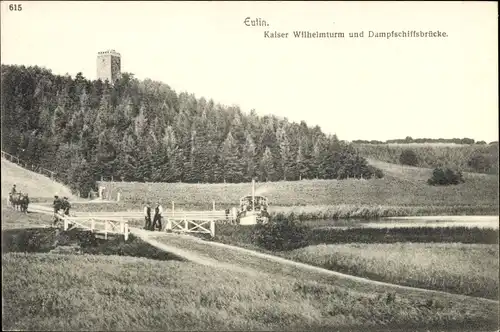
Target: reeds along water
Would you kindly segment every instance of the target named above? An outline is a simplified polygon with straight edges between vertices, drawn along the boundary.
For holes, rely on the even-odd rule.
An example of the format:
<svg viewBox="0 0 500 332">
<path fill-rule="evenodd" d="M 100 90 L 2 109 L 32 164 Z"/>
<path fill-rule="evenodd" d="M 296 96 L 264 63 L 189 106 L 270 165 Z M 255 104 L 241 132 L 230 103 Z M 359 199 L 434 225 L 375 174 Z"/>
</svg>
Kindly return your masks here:
<svg viewBox="0 0 500 332">
<path fill-rule="evenodd" d="M 494 229 L 473 227 L 402 227 L 398 228 L 353 228 L 341 229 L 337 228 L 323 229 L 309 229 L 307 240 L 308 245 L 343 243 L 385 243 L 408 242 L 431 243 L 457 243 L 498 244 L 499 231 Z"/>
<path fill-rule="evenodd" d="M 409 216 L 436 215 L 454 215 L 458 214 L 467 215 L 487 215 L 492 214 L 494 215 L 498 213 L 498 209 L 491 206 L 421 206 L 414 207 L 408 206 L 367 206 L 345 205 L 336 205 L 334 206 L 311 206 L 269 207 L 270 215 L 273 220 L 294 220 L 349 219 L 353 218 L 360 219 L 373 219 L 386 217 Z"/>
<path fill-rule="evenodd" d="M 498 244 L 499 230 L 495 229 L 474 227 L 409 227 L 387 228 L 361 228 L 357 227 L 347 228 L 317 228 L 310 226 L 305 228 L 305 245 L 356 243 L 385 243 L 408 242 L 431 243 L 455 243 Z M 253 235 L 255 226 L 226 225 L 217 225 L 216 232 L 216 236 L 219 241 L 236 244 L 253 244 Z"/>
</svg>

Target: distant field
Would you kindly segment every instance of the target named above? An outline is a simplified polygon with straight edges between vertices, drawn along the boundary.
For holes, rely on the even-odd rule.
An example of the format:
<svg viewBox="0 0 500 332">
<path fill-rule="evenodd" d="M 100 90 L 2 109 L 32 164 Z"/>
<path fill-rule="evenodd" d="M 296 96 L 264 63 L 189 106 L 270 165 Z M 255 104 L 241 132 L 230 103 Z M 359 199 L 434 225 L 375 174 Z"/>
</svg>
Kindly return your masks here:
<svg viewBox="0 0 500 332">
<path fill-rule="evenodd" d="M 439 143 L 413 143 L 407 144 L 393 143 L 391 144 L 354 144 L 355 147 L 363 157 L 386 162 L 391 163 L 399 164 L 399 158 L 403 150 L 407 149 L 411 149 L 416 152 L 419 162 L 417 166 L 432 168 L 443 166 L 457 168 L 463 171 L 469 171 L 471 172 L 476 171 L 467 164 L 473 155 L 483 155 L 491 162 L 492 168 L 487 172 L 492 173 L 498 173 L 498 145 L 467 145 Z"/>
<path fill-rule="evenodd" d="M 445 244 L 437 243 L 431 244 L 415 243 L 369 244 L 357 244 L 323 245 L 311 246 L 281 254 L 286 257 L 294 260 L 350 274 L 366 277 L 377 280 L 422 288 L 433 289 L 474 296 L 498 299 L 499 284 L 498 279 L 499 266 L 497 245 L 450 243 Z"/>
<path fill-rule="evenodd" d="M 300 210 L 300 206 L 313 205 L 323 207 L 314 209 L 318 215 L 326 209 L 342 211 L 349 210 L 355 211 L 366 208 L 384 213 L 388 216 L 396 214 L 383 212 L 400 209 L 404 212 L 395 215 L 410 215 L 414 210 L 433 211 L 441 209 L 442 213 L 475 214 L 495 214 L 498 209 L 498 176 L 473 173 L 464 173 L 465 183 L 454 186 L 437 187 L 427 185 L 426 181 L 431 175 L 431 169 L 402 166 L 383 162 L 370 161 L 385 172 L 386 176 L 382 179 L 364 180 L 351 179 L 343 180 L 311 180 L 256 183 L 256 193 L 268 197 L 271 211 L 282 212 L 279 207 L 285 206 Z M 216 209 L 220 210 L 238 205 L 240 197 L 251 194 L 251 184 L 202 184 L 103 182 L 102 184 L 115 197 L 120 191 L 122 200 L 119 204 L 126 209 L 139 209 L 145 200 L 156 201 L 160 199 L 165 207 L 170 207 L 171 201 L 175 201 L 176 208 L 212 210 L 212 200 L 216 201 Z M 83 207 L 83 203 L 81 208 L 87 209 L 91 206 Z"/>
</svg>

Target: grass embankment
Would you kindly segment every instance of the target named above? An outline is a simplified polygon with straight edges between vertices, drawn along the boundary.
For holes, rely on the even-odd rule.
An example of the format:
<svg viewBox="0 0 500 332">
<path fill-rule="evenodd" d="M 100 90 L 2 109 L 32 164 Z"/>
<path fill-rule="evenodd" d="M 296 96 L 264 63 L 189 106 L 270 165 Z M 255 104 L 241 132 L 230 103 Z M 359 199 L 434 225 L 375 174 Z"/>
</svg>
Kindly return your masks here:
<svg viewBox="0 0 500 332">
<path fill-rule="evenodd" d="M 314 180 L 256 183 L 256 193 L 268 197 L 270 204 L 270 213 L 283 218 L 290 218 L 291 212 L 298 219 L 370 218 L 388 216 L 401 216 L 433 214 L 439 215 L 452 214 L 468 215 L 477 214 L 498 214 L 498 176 L 481 174 L 464 173 L 465 183 L 452 186 L 429 186 L 426 182 L 432 173 L 431 169 L 418 168 L 371 161 L 386 174 L 383 179 L 361 180 L 356 179 L 338 180 Z M 135 209 L 140 209 L 144 200 L 156 201 L 160 199 L 165 207 L 170 208 L 170 202 L 174 200 L 176 209 L 191 209 L 212 210 L 212 200 L 216 201 L 216 209 L 223 209 L 238 206 L 240 197 L 251 194 L 251 185 L 247 183 L 239 184 L 203 184 L 102 182 L 102 184 L 115 195 L 120 192 L 123 201 L 115 205 L 81 204 L 75 209 Z"/>
<path fill-rule="evenodd" d="M 62 197 L 65 196 L 73 198 L 72 194 L 70 189 L 63 185 L 54 181 L 47 177 L 37 173 L 28 170 L 2 158 L 1 161 L 1 188 L 2 198 L 6 198 L 11 190 L 13 185 L 16 184 L 17 190 L 24 193 L 28 193 L 32 202 L 38 201 L 42 201 L 53 198 L 57 194 Z"/>
<path fill-rule="evenodd" d="M 3 324 L 5 329 L 70 330 L 281 330 L 298 330 L 339 329 L 360 330 L 364 328 L 389 330 L 394 327 L 403 330 L 431 327 L 454 331 L 458 328 L 471 331 L 482 327 L 494 328 L 497 324 L 496 306 L 472 301 L 415 301 L 410 298 L 400 297 L 393 299 L 386 294 L 352 292 L 348 289 L 304 280 L 281 280 L 277 278 L 270 279 L 180 262 L 160 262 L 140 258 L 11 253 L 2 255 L 3 277 L 2 290 L 4 302 Z"/>
<path fill-rule="evenodd" d="M 498 277 L 499 266 L 497 245 L 485 245 L 456 243 L 438 244 L 408 243 L 396 243 L 392 244 L 363 244 L 317 245 L 304 248 L 280 254 L 285 257 L 293 260 L 345 273 L 396 284 L 445 291 L 453 293 L 482 297 L 493 299 L 498 299 L 499 282 Z"/>
<path fill-rule="evenodd" d="M 469 162 L 473 156 L 482 155 L 490 162 L 492 166 L 488 171 L 494 173 L 498 172 L 498 145 L 476 145 L 444 144 L 435 143 L 437 144 L 422 143 L 424 144 L 354 144 L 355 147 L 363 157 L 382 161 L 395 164 L 399 164 L 399 159 L 403 150 L 410 149 L 416 153 L 419 167 L 433 168 L 441 166 L 455 168 L 463 171 L 474 172 L 475 170 L 469 166 Z"/>
<path fill-rule="evenodd" d="M 160 260 L 182 260 L 181 258 L 153 247 L 132 235 L 125 242 L 122 236 L 112 236 L 107 240 L 95 236 L 92 232 L 73 229 L 68 231 L 62 231 L 56 228 L 28 228 L 26 229 L 18 229 L 2 230 L 2 253 L 14 252 L 41 253 L 59 253 L 82 254 L 105 255 L 113 255 L 137 257 L 141 257 Z"/>
</svg>

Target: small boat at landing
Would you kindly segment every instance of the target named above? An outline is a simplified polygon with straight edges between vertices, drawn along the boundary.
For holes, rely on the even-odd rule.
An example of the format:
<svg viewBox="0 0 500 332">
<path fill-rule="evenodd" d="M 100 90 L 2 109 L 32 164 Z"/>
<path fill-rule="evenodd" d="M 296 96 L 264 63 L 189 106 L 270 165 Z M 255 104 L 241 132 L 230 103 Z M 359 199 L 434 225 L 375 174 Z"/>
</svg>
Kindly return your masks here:
<svg viewBox="0 0 500 332">
<path fill-rule="evenodd" d="M 252 181 L 252 195 L 245 196 L 240 199 L 240 204 L 237 216 L 237 222 L 241 225 L 254 225 L 260 223 L 267 223 L 269 220 L 269 215 L 267 211 L 268 205 L 268 201 L 266 197 L 254 194 L 255 190 L 255 183 L 256 182 Z"/>
</svg>

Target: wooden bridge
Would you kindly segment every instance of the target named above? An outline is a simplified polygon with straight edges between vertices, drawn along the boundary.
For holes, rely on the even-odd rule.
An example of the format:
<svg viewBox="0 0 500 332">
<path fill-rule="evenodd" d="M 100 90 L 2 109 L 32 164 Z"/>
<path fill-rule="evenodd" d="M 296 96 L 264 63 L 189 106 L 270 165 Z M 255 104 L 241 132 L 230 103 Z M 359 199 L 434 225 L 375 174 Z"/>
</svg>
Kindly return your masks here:
<svg viewBox="0 0 500 332">
<path fill-rule="evenodd" d="M 170 209 L 163 211 L 163 218 L 172 218 L 176 219 L 181 218 L 196 218 L 209 219 L 217 221 L 232 221 L 236 220 L 236 215 L 235 210 L 226 215 L 225 210 L 192 211 L 185 211 L 181 210 L 173 211 Z M 123 211 L 121 212 L 79 212 L 78 215 L 80 216 L 99 217 L 105 217 L 122 218 L 130 220 L 144 220 L 144 213 L 140 211 Z"/>
<path fill-rule="evenodd" d="M 129 221 L 136 219 L 143 220 L 143 215 L 137 212 L 101 212 L 99 213 L 78 213 L 78 215 L 66 216 L 68 215 L 57 214 L 57 218 L 63 223 L 64 230 L 68 230 L 74 228 L 79 228 L 89 230 L 96 233 L 104 234 L 104 238 L 107 239 L 109 234 L 118 234 L 123 235 L 125 240 L 129 240 L 130 228 Z M 178 213 L 175 217 L 170 214 L 164 216 L 165 227 L 162 231 L 182 233 L 197 233 L 208 234 L 213 238 L 215 235 L 215 223 L 218 218 L 227 217 L 223 210 L 223 215 L 219 212 L 209 211 L 186 211 L 181 217 Z M 54 212 L 48 207 L 33 204 L 29 207 L 28 211 L 50 215 L 55 217 Z"/>
</svg>

